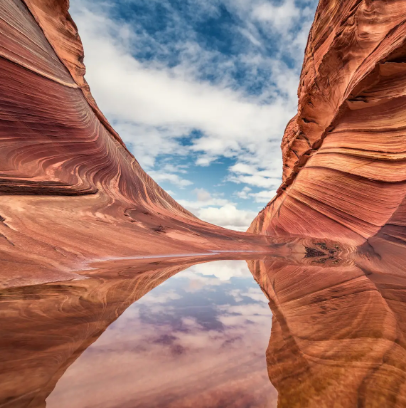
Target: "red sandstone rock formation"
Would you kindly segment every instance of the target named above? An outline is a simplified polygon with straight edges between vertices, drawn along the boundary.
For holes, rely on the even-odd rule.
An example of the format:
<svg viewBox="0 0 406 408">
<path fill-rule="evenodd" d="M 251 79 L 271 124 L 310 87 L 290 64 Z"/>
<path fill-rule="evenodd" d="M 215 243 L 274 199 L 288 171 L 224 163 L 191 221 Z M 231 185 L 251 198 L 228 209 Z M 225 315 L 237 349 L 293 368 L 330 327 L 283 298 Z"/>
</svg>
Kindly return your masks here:
<svg viewBox="0 0 406 408">
<path fill-rule="evenodd" d="M 84 79 L 83 49 L 76 27 L 68 12 L 68 0 L 2 0 L 0 5 L 0 243 L 2 276 L 7 276 L 8 286 L 22 283 L 21 277 L 25 277 L 24 284 L 74 276 L 69 272 L 73 265 L 92 259 L 150 254 L 202 252 L 211 249 L 248 249 L 265 244 L 265 239 L 212 226 L 199 220 L 179 205 L 145 173 L 98 108 Z"/>
<path fill-rule="evenodd" d="M 281 259 L 269 257 L 263 260 L 247 261 L 251 271 L 269 300 L 273 315 L 271 336 L 266 355 L 269 378 L 278 391 L 278 408 L 319 408 L 386 407 L 398 408 L 406 406 L 406 281 L 404 271 L 404 249 L 395 244 L 390 244 L 393 248 L 385 248 L 386 256 L 378 256 L 372 252 L 361 252 L 347 256 L 343 255 L 339 246 L 325 242 L 317 242 L 307 247 L 307 255 L 301 259 Z"/>
<path fill-rule="evenodd" d="M 338 239 L 357 245 L 377 234 L 388 238 L 406 240 L 401 228 L 405 226 L 406 195 L 406 115 L 406 2 L 399 0 L 340 0 L 321 0 L 309 35 L 298 93 L 299 98 L 298 113 L 288 124 L 282 143 L 284 165 L 283 182 L 275 197 L 253 222 L 248 231 L 276 236 L 298 235 Z"/>
</svg>

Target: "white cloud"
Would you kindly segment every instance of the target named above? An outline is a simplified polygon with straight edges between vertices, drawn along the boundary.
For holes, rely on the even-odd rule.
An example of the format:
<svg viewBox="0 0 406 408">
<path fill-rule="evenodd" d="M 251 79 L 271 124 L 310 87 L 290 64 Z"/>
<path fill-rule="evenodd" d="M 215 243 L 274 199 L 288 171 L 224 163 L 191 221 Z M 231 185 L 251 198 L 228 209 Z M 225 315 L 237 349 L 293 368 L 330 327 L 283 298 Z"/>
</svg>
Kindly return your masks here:
<svg viewBox="0 0 406 408">
<path fill-rule="evenodd" d="M 199 218 L 210 223 L 221 226 L 225 228 L 241 231 L 246 231 L 254 218 L 257 214 L 255 211 L 243 210 L 237 208 L 235 203 L 223 198 L 214 197 L 207 191 L 203 189 L 195 189 L 194 192 L 197 197 L 197 201 L 178 200 L 179 205 L 180 204 Z M 249 188 L 244 191 L 250 191 Z"/>
<path fill-rule="evenodd" d="M 252 44 L 258 47 L 261 47 L 262 45 L 261 41 L 251 32 L 247 29 L 245 28 L 241 28 L 240 30 L 241 34 L 245 36 Z"/>
<path fill-rule="evenodd" d="M 187 171 L 188 165 L 175 165 L 168 163 L 162 166 L 162 171 L 170 172 L 172 173 L 176 173 L 187 174 Z"/>
<path fill-rule="evenodd" d="M 294 0 L 285 0 L 280 4 L 276 5 L 272 3 L 267 2 L 263 2 L 255 6 L 252 14 L 255 19 L 269 23 L 270 28 L 279 31 L 285 32 L 289 30 L 296 22 L 301 15 L 301 10 L 296 5 Z"/>
<path fill-rule="evenodd" d="M 242 199 L 248 200 L 246 199 L 254 198 L 255 202 L 260 203 L 268 203 L 276 194 L 276 190 L 264 190 L 256 193 L 252 193 L 251 191 L 252 189 L 248 187 L 244 187 L 241 191 L 237 191 L 235 195 Z"/>
<path fill-rule="evenodd" d="M 197 200 L 195 201 L 184 200 L 182 199 L 178 200 L 178 203 L 193 213 L 198 216 L 200 210 L 205 207 L 216 206 L 223 206 L 231 203 L 226 199 L 217 197 L 213 197 L 209 192 L 204 189 L 200 188 L 193 189 L 193 191 L 196 196 Z"/>
<path fill-rule="evenodd" d="M 227 178 L 227 180 L 240 184 L 240 183 L 244 183 L 253 186 L 264 188 L 276 187 L 280 185 L 281 179 L 272 174 L 272 172 L 268 171 L 261 170 L 257 170 L 252 174 L 248 175 L 242 174 L 230 174 Z"/>
<path fill-rule="evenodd" d="M 268 203 L 276 194 L 276 190 L 273 190 L 269 191 L 265 190 L 257 193 L 251 193 L 250 196 L 254 198 L 256 202 L 261 203 Z"/>
<path fill-rule="evenodd" d="M 161 155 L 186 156 L 188 153 L 188 149 L 179 143 L 179 139 L 187 134 L 187 130 L 181 127 L 161 127 L 151 126 L 144 123 L 138 123 L 124 120 L 120 120 L 116 117 L 103 110 L 103 111 L 109 118 L 113 126 L 118 133 L 140 163 L 144 168 L 149 169 L 154 168 L 155 164 L 156 158 Z M 92 92 L 98 103 L 101 109 L 103 109 L 103 101 L 99 101 L 97 97 L 98 83 L 92 83 Z"/>
<path fill-rule="evenodd" d="M 203 189 L 195 189 L 194 191 L 197 197 L 197 201 L 179 200 L 177 202 L 202 220 L 222 227 L 239 231 L 246 231 L 257 214 L 255 211 L 241 210 L 236 207 L 236 204 L 224 198 L 214 197 L 207 191 Z"/>
<path fill-rule="evenodd" d="M 163 182 L 168 182 L 177 186 L 181 188 L 184 188 L 193 184 L 190 180 L 184 179 L 177 175 L 178 174 L 164 173 L 157 172 L 153 171 L 148 172 L 152 178 L 158 183 Z"/>
<path fill-rule="evenodd" d="M 224 261 L 217 261 L 206 263 L 198 264 L 191 267 L 186 272 L 176 275 L 180 278 L 187 276 L 188 278 L 193 277 L 197 273 L 206 276 L 214 276 L 222 281 L 228 281 L 234 277 L 253 277 L 249 270 L 245 261 L 236 261 L 234 260 L 230 261 L 226 260 Z"/>
<path fill-rule="evenodd" d="M 264 188 L 277 188 L 280 184 L 281 180 L 277 169 L 273 167 L 265 169 L 263 168 L 263 164 L 248 164 L 243 162 L 239 162 L 229 168 L 229 174 L 226 180 L 238 183 L 236 184 L 244 183 L 252 186 Z M 280 170 L 282 167 L 282 162 L 280 162 Z M 275 161 L 279 163 L 279 159 Z"/>
<path fill-rule="evenodd" d="M 280 143 L 286 124 L 295 113 L 297 106 L 297 88 L 303 51 L 311 21 L 315 0 L 284 0 L 278 3 L 264 0 L 192 0 L 186 5 L 195 21 L 205 21 L 208 15 L 215 17 L 220 15 L 220 6 L 225 7 L 235 18 L 234 34 L 241 37 L 241 52 L 236 55 L 223 54 L 196 41 L 196 34 L 186 21 L 181 20 L 172 4 L 166 0 L 160 3 L 174 14 L 167 23 L 170 36 L 165 37 L 165 42 L 149 33 L 137 16 L 127 16 L 128 20 L 119 22 L 110 16 L 115 3 L 107 1 L 71 0 L 71 12 L 78 26 L 85 50 L 86 77 L 98 104 L 140 163 L 158 183 L 165 182 L 183 189 L 192 185 L 196 180 L 188 176 L 188 166 L 179 164 L 178 158 L 192 160 L 199 166 L 208 166 L 218 158 L 225 157 L 235 161 L 224 181 L 247 185 L 233 196 L 240 199 L 253 198 L 252 202 L 263 203 L 271 197 L 281 181 L 282 167 Z M 203 189 L 193 189 L 196 199 L 178 201 L 203 220 L 232 229 L 246 230 L 257 212 L 238 209 L 237 204 Z M 233 76 L 237 66 L 244 66 L 245 77 L 242 81 Z M 149 59 L 136 58 L 137 52 L 146 49 L 153 56 Z M 260 187 L 263 191 L 253 193 L 251 187 Z M 175 64 L 169 59 L 176 54 L 177 60 Z M 269 52 L 269 43 L 274 50 Z"/>
<path fill-rule="evenodd" d="M 197 200 L 200 202 L 207 202 L 211 200 L 211 195 L 209 192 L 202 188 L 198 188 L 193 191 L 195 192 L 197 196 Z"/>
<path fill-rule="evenodd" d="M 199 218 L 210 223 L 217 225 L 222 226 L 226 228 L 235 230 L 240 231 L 246 231 L 254 218 L 258 214 L 254 211 L 244 210 L 237 209 L 235 205 L 231 204 L 227 204 L 219 208 L 211 207 L 199 209 L 198 214 Z"/>
<path fill-rule="evenodd" d="M 248 193 L 251 191 L 251 188 L 246 186 L 241 191 L 237 192 L 236 193 L 237 196 L 242 199 L 248 199 L 250 197 Z"/>
<path fill-rule="evenodd" d="M 102 110 L 111 121 L 126 143 L 130 145 L 141 164 L 147 167 L 153 167 L 156 157 L 162 154 L 187 155 L 190 151 L 198 153 L 197 165 L 207 165 L 216 158 L 221 156 L 260 160 L 265 164 L 280 157 L 279 142 L 287 122 L 294 113 L 296 102 L 297 75 L 280 61 L 269 59 L 267 63 L 273 80 L 279 83 L 280 89 L 273 90 L 270 101 L 263 103 L 263 96 L 249 96 L 229 85 L 227 78 L 215 85 L 196 78 L 196 71 L 200 66 L 193 58 L 205 59 L 205 52 L 196 45 L 189 44 L 188 52 L 194 54 L 172 69 L 154 62 L 139 62 L 132 56 L 131 27 L 114 22 L 89 2 L 73 2 L 73 12 L 86 52 L 87 78 L 94 96 Z M 202 136 L 194 139 L 189 147 L 181 145 L 179 138 L 187 136 L 193 129 L 200 129 Z M 275 177 L 280 177 L 281 171 L 278 165 Z M 279 141 L 276 151 L 274 141 Z"/>
<path fill-rule="evenodd" d="M 299 72 L 303 59 L 303 51 L 305 47 L 310 27 L 318 1 L 319 0 L 284 0 L 280 1 L 264 0 L 224 0 L 228 6 L 236 12 L 245 23 L 245 31 L 244 35 L 250 40 L 253 45 L 258 46 L 256 42 L 258 30 L 261 28 L 263 33 L 271 40 L 278 36 L 277 40 L 279 44 L 275 44 L 276 48 L 275 52 L 279 59 L 283 56 L 288 56 L 293 59 L 296 63 L 295 81 L 297 86 Z M 280 88 L 286 87 L 286 84 L 281 83 Z"/>
<path fill-rule="evenodd" d="M 232 172 L 242 174 L 253 174 L 256 170 L 257 169 L 253 166 L 245 163 L 236 163 L 235 165 L 231 166 L 229 170 Z"/>
</svg>

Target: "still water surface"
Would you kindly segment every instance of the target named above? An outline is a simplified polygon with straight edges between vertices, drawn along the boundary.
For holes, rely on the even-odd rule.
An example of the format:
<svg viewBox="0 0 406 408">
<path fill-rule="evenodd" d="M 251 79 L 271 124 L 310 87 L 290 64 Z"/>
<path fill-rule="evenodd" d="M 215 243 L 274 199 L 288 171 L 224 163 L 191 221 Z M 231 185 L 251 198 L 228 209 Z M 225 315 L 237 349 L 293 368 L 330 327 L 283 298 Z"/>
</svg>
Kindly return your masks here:
<svg viewBox="0 0 406 408">
<path fill-rule="evenodd" d="M 406 407 L 406 255 L 405 246 L 396 241 L 382 241 L 352 251 L 336 243 L 304 241 L 301 251 L 278 250 L 272 255 L 244 255 L 248 260 L 204 262 L 207 258 L 111 261 L 99 265 L 95 269 L 83 271 L 82 280 L 0 289 L 0 408 L 224 408 L 397 408 Z"/>
<path fill-rule="evenodd" d="M 266 297 L 254 280 L 245 261 L 217 261 L 193 266 L 173 276 L 129 307 L 67 370 L 46 402 L 48 408 L 94 407 L 276 407 L 277 393 L 268 379 L 265 356 L 271 330 L 272 315 Z"/>
</svg>

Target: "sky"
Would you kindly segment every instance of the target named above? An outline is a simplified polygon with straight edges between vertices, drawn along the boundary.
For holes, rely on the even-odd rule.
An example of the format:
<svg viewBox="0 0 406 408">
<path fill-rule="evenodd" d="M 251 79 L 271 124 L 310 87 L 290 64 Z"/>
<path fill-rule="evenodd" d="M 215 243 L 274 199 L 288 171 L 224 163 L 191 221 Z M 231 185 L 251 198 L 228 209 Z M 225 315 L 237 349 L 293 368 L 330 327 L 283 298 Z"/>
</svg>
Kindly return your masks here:
<svg viewBox="0 0 406 408">
<path fill-rule="evenodd" d="M 282 160 L 280 145 L 285 127 L 297 111 L 297 91 L 306 42 L 317 4 L 315 0 L 71 0 L 71 14 L 78 27 L 85 51 L 86 79 L 100 108 L 147 173 L 182 205 L 203 220 L 232 229 L 245 231 L 259 211 L 269 202 L 281 182 Z"/>
</svg>

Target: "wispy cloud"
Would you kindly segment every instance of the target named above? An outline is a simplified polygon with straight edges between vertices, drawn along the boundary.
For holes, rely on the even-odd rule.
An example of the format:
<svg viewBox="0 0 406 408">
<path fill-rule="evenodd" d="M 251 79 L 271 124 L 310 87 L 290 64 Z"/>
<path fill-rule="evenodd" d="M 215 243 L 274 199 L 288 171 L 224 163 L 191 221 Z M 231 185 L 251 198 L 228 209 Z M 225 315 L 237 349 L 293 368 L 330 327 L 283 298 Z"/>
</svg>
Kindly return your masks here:
<svg viewBox="0 0 406 408">
<path fill-rule="evenodd" d="M 158 183 L 161 182 L 165 182 L 163 181 L 169 182 L 181 188 L 184 188 L 193 184 L 193 182 L 189 180 L 181 178 L 179 175 L 171 173 L 167 173 L 151 171 L 149 173 L 151 177 L 157 181 Z"/>
<path fill-rule="evenodd" d="M 260 203 L 268 203 L 276 194 L 276 190 L 265 190 L 258 192 L 255 193 L 251 192 L 251 188 L 247 187 L 245 187 L 240 191 L 236 191 L 235 195 L 242 199 L 246 200 L 254 198 L 255 202 Z"/>
<path fill-rule="evenodd" d="M 240 231 L 245 231 L 252 221 L 256 214 L 256 211 L 242 210 L 237 208 L 237 204 L 223 198 L 218 197 L 214 197 L 207 191 L 203 189 L 195 189 L 194 192 L 198 199 L 194 201 L 182 200 L 177 200 L 180 204 L 203 220 L 213 224 Z"/>
<path fill-rule="evenodd" d="M 200 44 L 191 40 L 179 43 L 175 40 L 183 38 L 181 27 L 173 27 L 171 31 L 178 53 L 177 64 L 171 66 L 155 58 L 141 61 L 134 56 L 136 43 L 147 34 L 130 24 L 112 19 L 98 2 L 73 2 L 73 10 L 86 51 L 87 77 L 97 100 L 102 109 L 117 125 L 125 140 L 145 154 L 140 160 L 148 165 L 153 163 L 152 159 L 160 154 L 167 153 L 187 154 L 188 149 L 175 139 L 188 135 L 194 129 L 200 129 L 203 136 L 193 139 L 189 149 L 199 153 L 203 158 L 212 160 L 220 156 L 237 157 L 241 154 L 251 159 L 256 158 L 260 150 L 275 154 L 275 145 L 272 141 L 279 141 L 287 122 L 294 112 L 296 104 L 297 67 L 291 67 L 276 55 L 259 54 L 250 62 L 251 47 L 245 47 L 241 55 L 225 57 L 218 52 L 202 48 Z M 288 0 L 277 6 L 268 2 L 241 2 L 226 4 L 238 16 L 243 13 L 251 24 L 246 23 L 240 28 L 255 38 L 252 22 L 266 23 L 278 30 L 289 31 L 289 27 L 302 15 L 302 9 L 296 6 L 293 0 Z M 246 88 L 250 85 L 250 77 L 239 83 L 232 76 L 237 61 L 252 65 L 244 71 L 254 76 L 258 70 L 267 70 L 269 78 L 265 82 L 270 86 L 260 94 L 249 95 Z M 169 48 L 153 41 L 150 35 L 148 42 L 154 54 L 163 53 L 162 49 Z M 211 73 L 216 72 L 216 80 L 202 80 L 202 73 Z M 157 143 L 149 143 L 150 151 L 146 152 L 145 143 L 152 136 Z M 215 2 L 211 3 L 207 8 L 215 10 Z M 217 64 L 212 63 L 216 56 L 219 60 Z M 280 54 L 286 44 L 281 44 Z M 262 100 L 266 95 L 267 103 Z"/>
<path fill-rule="evenodd" d="M 213 207 L 204 208 L 199 211 L 199 216 L 201 219 L 216 225 L 219 225 L 229 229 L 233 229 L 239 231 L 245 231 L 251 223 L 254 218 L 257 214 L 257 211 L 242 210 L 238 209 L 235 205 L 231 204 L 227 204 L 219 208 Z"/>
</svg>

